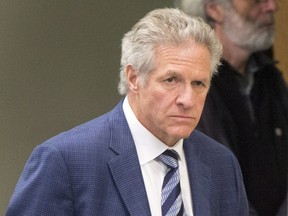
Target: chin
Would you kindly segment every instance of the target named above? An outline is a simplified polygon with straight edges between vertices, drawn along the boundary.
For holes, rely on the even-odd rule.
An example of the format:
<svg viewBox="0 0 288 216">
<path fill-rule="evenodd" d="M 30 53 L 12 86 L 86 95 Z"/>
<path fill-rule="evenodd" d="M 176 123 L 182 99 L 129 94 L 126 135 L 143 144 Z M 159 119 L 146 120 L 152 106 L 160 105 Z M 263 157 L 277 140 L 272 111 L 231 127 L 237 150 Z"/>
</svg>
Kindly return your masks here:
<svg viewBox="0 0 288 216">
<path fill-rule="evenodd" d="M 184 130 L 174 134 L 175 137 L 178 137 L 178 139 L 182 139 L 186 138 L 190 136 L 193 130 L 190 129 L 189 131 L 184 131 Z"/>
</svg>

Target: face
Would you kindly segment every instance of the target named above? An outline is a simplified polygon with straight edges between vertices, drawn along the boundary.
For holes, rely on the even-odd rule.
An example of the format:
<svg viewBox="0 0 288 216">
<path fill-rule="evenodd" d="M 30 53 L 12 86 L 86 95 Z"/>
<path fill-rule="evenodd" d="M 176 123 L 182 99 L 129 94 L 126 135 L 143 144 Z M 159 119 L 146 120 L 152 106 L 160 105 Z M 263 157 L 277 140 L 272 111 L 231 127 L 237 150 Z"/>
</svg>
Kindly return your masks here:
<svg viewBox="0 0 288 216">
<path fill-rule="evenodd" d="M 161 45 L 156 48 L 156 66 L 148 76 L 144 85 L 141 85 L 141 82 L 132 70 L 126 70 L 129 82 L 129 86 L 128 99 L 131 106 L 139 121 L 152 133 L 159 139 L 166 144 L 170 146 L 174 145 L 179 139 L 189 136 L 196 126 L 199 121 L 203 108 L 205 100 L 210 84 L 210 54 L 207 48 L 202 45 L 195 44 L 192 40 L 179 46 Z"/>
<path fill-rule="evenodd" d="M 223 25 L 224 30 L 230 39 L 238 46 L 254 52 L 267 49 L 272 45 L 274 37 L 275 32 L 274 21 L 274 13 L 277 9 L 277 4 L 275 0 L 234 0 L 232 8 L 229 10 L 225 10 L 225 17 Z"/>
</svg>

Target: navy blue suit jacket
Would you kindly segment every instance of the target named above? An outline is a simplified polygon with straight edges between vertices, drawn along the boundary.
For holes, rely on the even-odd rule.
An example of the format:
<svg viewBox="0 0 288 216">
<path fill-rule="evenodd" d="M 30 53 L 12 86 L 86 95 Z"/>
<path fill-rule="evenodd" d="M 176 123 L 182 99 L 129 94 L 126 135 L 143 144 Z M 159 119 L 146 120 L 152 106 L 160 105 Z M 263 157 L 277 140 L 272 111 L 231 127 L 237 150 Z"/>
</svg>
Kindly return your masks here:
<svg viewBox="0 0 288 216">
<path fill-rule="evenodd" d="M 111 112 L 59 135 L 47 141 L 35 148 L 26 164 L 23 172 L 19 180 L 7 210 L 7 216 L 41 216 L 50 216 L 55 215 L 64 216 L 68 215 L 87 216 L 93 215 L 100 216 L 120 216 L 124 215 L 147 216 L 151 214 L 134 142 L 124 115 L 121 101 Z M 190 137 L 184 140 L 184 147 L 189 174 L 193 206 L 194 216 L 243 216 L 248 215 L 248 207 L 245 190 L 243 185 L 241 172 L 237 161 L 232 153 L 224 147 L 198 131 L 194 131 Z"/>
</svg>

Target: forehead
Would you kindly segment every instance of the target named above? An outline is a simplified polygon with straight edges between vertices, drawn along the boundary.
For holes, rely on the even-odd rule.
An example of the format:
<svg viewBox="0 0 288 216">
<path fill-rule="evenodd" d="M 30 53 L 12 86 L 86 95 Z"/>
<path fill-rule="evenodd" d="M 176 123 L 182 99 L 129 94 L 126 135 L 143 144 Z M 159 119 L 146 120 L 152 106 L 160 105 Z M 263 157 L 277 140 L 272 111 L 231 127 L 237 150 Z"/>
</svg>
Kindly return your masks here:
<svg viewBox="0 0 288 216">
<path fill-rule="evenodd" d="M 157 46 L 156 47 L 156 60 L 159 60 L 169 58 L 181 60 L 187 61 L 185 60 L 191 60 L 191 57 L 195 57 L 192 59 L 205 55 L 209 55 L 210 57 L 210 53 L 207 46 L 197 43 L 193 40 L 189 40 L 178 44 L 161 44 Z"/>
<path fill-rule="evenodd" d="M 161 69 L 161 71 L 170 70 L 176 70 L 176 71 L 180 70 L 189 71 L 192 67 L 193 71 L 210 71 L 211 57 L 209 49 L 205 45 L 199 44 L 191 40 L 177 45 L 160 45 L 156 47 L 156 68 Z"/>
<path fill-rule="evenodd" d="M 271 1 L 277 4 L 282 0 L 230 0 L 236 9 L 239 8 L 240 8 L 253 9 L 251 8 L 262 6 L 260 5 Z"/>
</svg>

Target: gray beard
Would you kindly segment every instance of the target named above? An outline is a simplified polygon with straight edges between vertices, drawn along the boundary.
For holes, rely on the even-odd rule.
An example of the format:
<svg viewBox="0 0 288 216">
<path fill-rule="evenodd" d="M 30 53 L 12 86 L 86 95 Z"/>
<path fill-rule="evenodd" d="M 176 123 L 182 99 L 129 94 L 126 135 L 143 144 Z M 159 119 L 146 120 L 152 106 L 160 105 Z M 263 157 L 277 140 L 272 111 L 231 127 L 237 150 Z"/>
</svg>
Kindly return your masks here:
<svg viewBox="0 0 288 216">
<path fill-rule="evenodd" d="M 275 30 L 274 26 L 263 28 L 259 27 L 259 24 L 253 22 L 248 20 L 244 20 L 235 10 L 231 8 L 231 9 L 227 11 L 226 17 L 223 28 L 225 33 L 226 33 L 228 38 L 232 41 L 238 46 L 249 51 L 251 53 L 268 49 L 272 46 L 274 40 Z"/>
</svg>

